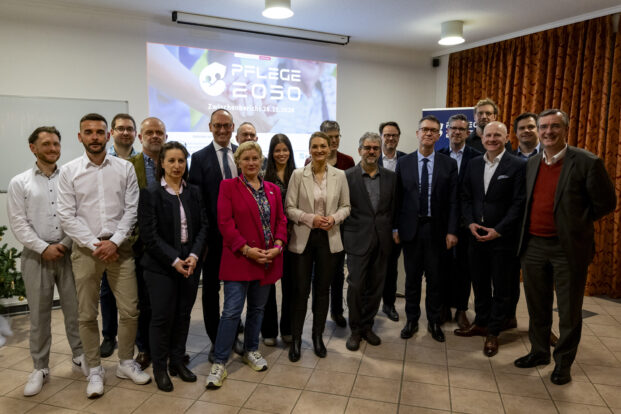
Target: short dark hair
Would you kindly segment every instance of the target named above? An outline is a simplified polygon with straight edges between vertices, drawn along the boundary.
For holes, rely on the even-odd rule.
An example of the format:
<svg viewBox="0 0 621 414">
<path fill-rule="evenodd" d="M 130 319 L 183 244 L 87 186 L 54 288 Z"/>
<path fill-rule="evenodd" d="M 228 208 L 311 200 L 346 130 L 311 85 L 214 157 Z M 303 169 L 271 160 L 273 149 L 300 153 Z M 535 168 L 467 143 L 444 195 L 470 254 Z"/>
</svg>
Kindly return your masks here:
<svg viewBox="0 0 621 414">
<path fill-rule="evenodd" d="M 85 115 L 80 119 L 79 125 L 81 128 L 81 124 L 85 121 L 101 121 L 105 123 L 107 129 L 108 124 L 106 120 L 102 115 L 95 113 L 90 113 Z"/>
<path fill-rule="evenodd" d="M 338 123 L 338 122 L 331 120 L 326 120 L 321 123 L 320 127 L 320 131 L 324 133 L 325 133 L 332 130 L 336 130 L 340 132 L 340 127 Z"/>
<path fill-rule="evenodd" d="M 470 122 L 466 115 L 461 113 L 460 113 L 450 116 L 447 122 L 447 123 L 450 127 L 450 124 L 454 121 L 464 121 L 469 123 Z"/>
<path fill-rule="evenodd" d="M 387 126 L 391 126 L 397 129 L 399 136 L 401 133 L 401 131 L 397 122 L 393 121 L 386 121 L 388 122 L 384 122 L 379 125 L 379 134 L 382 135 L 383 133 L 383 129 Z"/>
<path fill-rule="evenodd" d="M 427 115 L 425 116 L 419 120 L 418 125 L 420 128 L 421 123 L 426 120 L 428 120 L 437 123 L 439 128 L 441 127 L 441 123 L 438 118 L 433 115 Z"/>
<path fill-rule="evenodd" d="M 279 133 L 274 135 L 271 139 L 267 159 L 267 163 L 264 178 L 267 181 L 275 183 L 277 178 L 277 169 L 274 157 L 274 152 L 277 145 L 283 143 L 288 148 L 290 155 L 285 167 L 284 176 L 284 185 L 287 187 L 291 176 L 296 167 L 295 166 L 294 154 L 291 142 L 288 137 L 284 134 Z"/>
<path fill-rule="evenodd" d="M 499 109 L 496 103 L 490 98 L 485 98 L 478 101 L 474 108 L 474 112 L 476 113 L 476 109 L 481 106 L 487 105 L 491 105 L 493 107 L 494 113 L 494 114 L 498 115 L 499 111 Z"/>
<path fill-rule="evenodd" d="M 529 118 L 533 118 L 537 124 L 538 119 L 538 115 L 534 113 L 530 112 L 524 112 L 516 117 L 513 124 L 514 132 L 517 133 L 517 131 L 518 123 L 523 120 Z"/>
<path fill-rule="evenodd" d="M 328 144 L 329 147 L 330 143 L 328 136 L 325 133 L 320 131 L 315 131 L 311 136 L 309 140 L 309 149 L 313 138 L 319 137 L 325 140 Z"/>
<path fill-rule="evenodd" d="M 37 140 L 39 138 L 39 134 L 43 132 L 45 132 L 57 135 L 58 139 L 59 137 L 59 142 L 61 139 L 61 135 L 57 128 L 54 126 L 41 126 L 37 128 L 29 135 L 28 142 L 30 144 L 34 144 Z"/>
<path fill-rule="evenodd" d="M 545 116 L 560 114 L 562 120 L 566 128 L 569 128 L 569 117 L 567 113 L 559 109 L 555 108 L 550 108 L 552 109 L 547 109 L 542 112 L 537 116 L 539 117 L 537 120 L 537 126 L 539 126 L 539 119 L 540 119 Z"/>
<path fill-rule="evenodd" d="M 177 141 L 170 141 L 163 144 L 159 153 L 156 174 L 157 179 L 160 180 L 164 175 L 163 162 L 167 151 L 174 149 L 178 149 L 182 151 L 186 159 L 186 161 L 189 156 L 189 152 L 183 144 Z M 186 168 L 182 178 L 188 180 L 188 167 L 186 162 Z"/>
<path fill-rule="evenodd" d="M 136 129 L 136 123 L 134 119 L 131 115 L 124 113 L 119 113 L 114 116 L 111 122 L 111 129 L 115 129 L 116 124 L 117 120 L 122 119 L 131 120 L 134 126 L 134 129 Z"/>
</svg>

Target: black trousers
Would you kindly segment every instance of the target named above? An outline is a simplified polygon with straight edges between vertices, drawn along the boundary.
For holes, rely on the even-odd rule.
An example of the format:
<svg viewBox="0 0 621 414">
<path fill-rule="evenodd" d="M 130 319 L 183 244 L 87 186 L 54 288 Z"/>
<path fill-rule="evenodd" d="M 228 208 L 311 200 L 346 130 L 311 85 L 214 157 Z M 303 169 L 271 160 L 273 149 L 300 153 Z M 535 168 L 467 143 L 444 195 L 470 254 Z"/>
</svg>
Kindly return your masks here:
<svg viewBox="0 0 621 414">
<path fill-rule="evenodd" d="M 154 370 L 165 370 L 168 358 L 171 364 L 179 364 L 183 362 L 191 315 L 191 311 L 196 299 L 199 281 L 200 269 L 198 265 L 193 275 L 186 279 L 180 274 L 162 273 L 145 270 L 144 275 L 151 301 L 152 313 L 150 328 L 150 347 Z"/>
<path fill-rule="evenodd" d="M 347 302 L 349 310 L 349 323 L 352 333 L 361 333 L 372 328 L 374 322 L 374 318 L 378 311 L 382 295 L 385 278 L 385 272 L 389 251 L 388 249 L 381 249 L 377 235 L 370 235 L 373 239 L 373 245 L 367 254 L 360 256 L 347 253 L 348 275 L 348 279 Z"/>
<path fill-rule="evenodd" d="M 291 253 L 285 250 L 283 253 L 283 275 L 280 282 L 282 300 L 281 304 L 280 323 L 280 331 L 281 335 L 291 335 L 291 281 L 292 277 L 291 272 Z M 276 289 L 275 284 L 270 286 L 270 291 L 267 302 L 265 307 L 261 331 L 263 338 L 276 338 L 279 332 L 278 313 L 276 295 Z"/>
<path fill-rule="evenodd" d="M 510 263 L 507 265 L 510 269 L 509 301 L 508 318 L 516 318 L 516 311 L 520 296 L 520 283 L 521 267 L 519 258 L 516 256 L 510 259 Z"/>
<path fill-rule="evenodd" d="M 475 309 L 476 315 L 474 323 L 479 326 L 486 327 L 491 335 L 498 335 L 505 320 L 509 317 L 510 309 L 510 293 L 511 279 L 514 275 L 514 269 L 507 265 L 515 258 L 515 251 L 514 244 L 507 245 L 503 240 L 498 239 L 487 242 L 478 242 L 471 236 L 469 249 L 470 253 L 470 268 L 475 297 Z"/>
<path fill-rule="evenodd" d="M 398 260 L 402 250 L 401 244 L 396 244 L 393 240 L 391 251 L 387 260 L 386 274 L 382 298 L 383 304 L 389 306 L 394 306 L 396 298 L 397 283 L 398 275 Z"/>
<path fill-rule="evenodd" d="M 553 354 L 556 365 L 562 370 L 569 370 L 575 358 L 581 337 L 582 321 L 582 309 L 584 293 L 587 276 L 587 268 L 577 269 L 570 266 L 558 238 L 543 238 L 531 236 L 527 243 L 526 249 L 521 258 L 525 293 L 530 320 L 529 325 L 529 337 L 531 344 L 531 352 L 543 354 L 550 354 L 549 337 L 552 324 L 553 295 L 556 290 L 559 319 L 559 338 Z"/>
<path fill-rule="evenodd" d="M 222 252 L 222 241 L 220 237 L 218 240 L 210 240 L 208 247 L 208 251 L 204 262 L 202 265 L 203 272 L 202 277 L 203 282 L 202 287 L 202 300 L 203 316 L 206 332 L 213 346 L 216 342 L 217 335 L 220 318 L 219 294 L 220 286 L 219 272 Z"/>
<path fill-rule="evenodd" d="M 345 251 L 334 254 L 337 256 L 337 261 L 330 289 L 330 308 L 332 314 L 341 315 L 344 313 L 343 302 L 344 274 L 345 256 Z"/>
<path fill-rule="evenodd" d="M 433 224 L 429 219 L 419 220 L 417 233 L 413 241 L 402 242 L 406 275 L 405 291 L 406 303 L 405 311 L 408 321 L 418 322 L 421 314 L 420 305 L 422 277 L 424 272 L 426 281 L 426 292 L 425 305 L 427 318 L 430 323 L 442 323 L 443 300 L 442 293 L 443 289 L 440 271 L 440 260 L 443 256 L 441 251 L 446 250 L 445 238 L 433 234 Z"/>
<path fill-rule="evenodd" d="M 337 255 L 330 252 L 328 236 L 324 230 L 312 229 L 307 244 L 303 253 L 299 254 L 292 253 L 292 327 L 291 332 L 294 337 L 301 337 L 307 309 L 307 304 L 312 284 L 314 295 L 312 303 L 313 319 L 313 326 L 312 331 L 313 335 L 320 335 L 324 331 L 329 305 L 329 291 L 331 282 L 337 262 Z"/>
<path fill-rule="evenodd" d="M 471 290 L 471 281 L 468 263 L 469 261 L 469 255 L 468 246 L 472 237 L 468 228 L 459 228 L 457 236 L 459 241 L 457 245 L 449 250 L 443 249 L 444 257 L 441 263 L 443 277 L 445 281 L 445 286 L 443 294 L 445 309 L 455 308 L 460 311 L 466 311 L 468 308 L 468 302 Z"/>
</svg>

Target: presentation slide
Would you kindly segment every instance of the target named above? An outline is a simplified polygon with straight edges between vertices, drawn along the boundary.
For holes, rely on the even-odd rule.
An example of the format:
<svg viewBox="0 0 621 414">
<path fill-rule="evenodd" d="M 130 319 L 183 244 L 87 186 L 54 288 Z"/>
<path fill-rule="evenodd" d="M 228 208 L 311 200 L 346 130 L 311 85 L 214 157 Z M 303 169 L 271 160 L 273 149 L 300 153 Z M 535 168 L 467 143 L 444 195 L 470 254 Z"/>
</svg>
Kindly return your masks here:
<svg viewBox="0 0 621 414">
<path fill-rule="evenodd" d="M 243 122 L 251 122 L 257 130 L 259 141 L 266 155 L 271 137 L 277 133 L 284 133 L 291 139 L 297 166 L 302 166 L 307 155 L 309 134 L 318 130 L 322 120 L 336 119 L 336 98 L 337 64 L 325 62 L 207 49 L 152 43 L 147 43 L 147 68 L 149 113 L 163 120 L 167 127 L 168 139 L 183 142 L 191 153 L 201 149 L 213 140 L 209 128 L 209 116 L 215 109 L 224 108 L 232 114 L 236 128 Z M 235 144 L 235 130 L 232 140 Z"/>
</svg>

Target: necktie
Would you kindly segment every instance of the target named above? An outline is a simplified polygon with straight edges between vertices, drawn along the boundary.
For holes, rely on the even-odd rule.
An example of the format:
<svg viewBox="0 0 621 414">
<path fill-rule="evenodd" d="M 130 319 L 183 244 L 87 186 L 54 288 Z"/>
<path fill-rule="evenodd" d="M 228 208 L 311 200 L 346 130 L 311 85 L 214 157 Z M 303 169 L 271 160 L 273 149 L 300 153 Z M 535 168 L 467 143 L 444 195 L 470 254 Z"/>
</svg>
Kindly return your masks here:
<svg viewBox="0 0 621 414">
<path fill-rule="evenodd" d="M 421 173 L 420 184 L 421 189 L 419 198 L 420 212 L 419 216 L 429 216 L 428 200 L 429 190 L 429 180 L 428 170 L 427 166 L 429 159 L 423 157 L 423 165 Z"/>
<path fill-rule="evenodd" d="M 232 178 L 232 175 L 228 160 L 228 147 L 225 147 L 221 149 L 223 154 L 222 161 L 225 179 L 229 179 Z"/>
</svg>

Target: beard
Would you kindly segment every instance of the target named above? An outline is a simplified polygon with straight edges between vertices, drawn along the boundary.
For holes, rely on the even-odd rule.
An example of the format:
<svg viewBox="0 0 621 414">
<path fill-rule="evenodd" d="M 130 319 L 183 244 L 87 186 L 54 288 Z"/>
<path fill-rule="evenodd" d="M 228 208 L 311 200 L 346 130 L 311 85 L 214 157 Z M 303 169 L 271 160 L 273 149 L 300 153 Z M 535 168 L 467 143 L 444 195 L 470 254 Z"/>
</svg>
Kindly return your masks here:
<svg viewBox="0 0 621 414">
<path fill-rule="evenodd" d="M 88 153 L 95 154 L 99 154 L 106 150 L 105 143 L 99 144 L 99 147 L 92 147 L 90 146 L 94 144 L 87 144 L 83 143 L 85 149 Z"/>
</svg>

